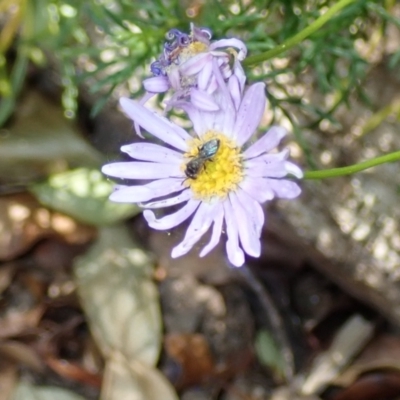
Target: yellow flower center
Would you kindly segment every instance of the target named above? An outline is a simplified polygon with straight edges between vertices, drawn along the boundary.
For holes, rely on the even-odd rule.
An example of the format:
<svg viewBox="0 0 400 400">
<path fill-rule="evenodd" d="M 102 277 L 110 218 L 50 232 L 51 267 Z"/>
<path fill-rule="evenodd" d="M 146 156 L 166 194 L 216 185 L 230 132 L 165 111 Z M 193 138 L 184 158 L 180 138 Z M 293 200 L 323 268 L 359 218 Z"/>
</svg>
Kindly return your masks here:
<svg viewBox="0 0 400 400">
<path fill-rule="evenodd" d="M 172 68 L 176 68 L 176 60 L 178 60 L 178 65 L 183 63 L 194 56 L 200 53 L 208 51 L 208 46 L 207 44 L 197 41 L 190 43 L 187 47 L 182 47 L 178 46 L 174 51 L 169 54 L 169 56 L 172 62 L 170 66 L 165 69 L 169 70 Z"/>
<path fill-rule="evenodd" d="M 196 198 L 203 200 L 208 200 L 213 197 L 225 197 L 230 191 L 235 190 L 243 178 L 243 169 L 241 153 L 235 142 L 219 132 L 210 130 L 200 139 L 192 139 L 190 143 L 190 149 L 184 156 L 189 159 L 181 166 L 186 172 L 188 163 L 199 158 L 199 150 L 203 145 L 211 140 L 216 139 L 220 140 L 218 149 L 214 155 L 208 159 L 201 159 L 198 164 L 199 168 L 195 178 L 187 178 L 185 182 L 192 190 Z"/>
<path fill-rule="evenodd" d="M 205 44 L 205 43 L 198 41 L 197 41 L 190 43 L 184 50 L 185 52 L 185 50 L 192 55 L 192 56 L 200 53 L 205 52 L 208 50 L 208 45 Z"/>
</svg>

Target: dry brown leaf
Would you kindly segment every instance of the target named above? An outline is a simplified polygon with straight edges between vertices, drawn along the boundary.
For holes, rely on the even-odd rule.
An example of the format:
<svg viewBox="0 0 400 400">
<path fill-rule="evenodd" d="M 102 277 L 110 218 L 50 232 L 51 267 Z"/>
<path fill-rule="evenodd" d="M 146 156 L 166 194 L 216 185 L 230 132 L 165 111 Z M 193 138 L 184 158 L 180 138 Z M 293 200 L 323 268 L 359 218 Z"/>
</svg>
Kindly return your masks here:
<svg viewBox="0 0 400 400">
<path fill-rule="evenodd" d="M 269 400 L 321 400 L 320 397 L 313 395 L 307 396 L 303 396 L 296 393 L 292 388 L 285 386 L 284 387 L 280 387 L 273 391 Z"/>
<path fill-rule="evenodd" d="M 306 396 L 314 395 L 321 392 L 326 388 L 328 384 L 332 382 L 356 355 L 361 351 L 363 347 L 371 338 L 374 330 L 374 325 L 359 315 L 354 315 L 346 321 L 336 334 L 328 350 L 320 354 L 314 359 L 309 372 L 300 385 L 299 393 Z"/>
<path fill-rule="evenodd" d="M 165 349 L 169 357 L 170 357 L 181 366 L 182 374 L 176 385 L 181 388 L 199 384 L 209 379 L 214 370 L 214 363 L 209 346 L 204 336 L 200 334 L 170 334 L 165 337 Z"/>
<path fill-rule="evenodd" d="M 160 371 L 139 361 L 126 362 L 120 355 L 116 354 L 108 362 L 106 366 L 103 388 L 101 395 L 100 400 L 119 400 L 123 399 L 138 400 L 179 400 L 172 386 Z"/>
<path fill-rule="evenodd" d="M 0 294 L 6 289 L 7 289 L 12 280 L 12 277 L 15 271 L 16 266 L 12 264 L 6 264 L 1 266 L 0 271 Z"/>
<path fill-rule="evenodd" d="M 335 378 L 334 384 L 346 387 L 350 385 L 362 374 L 372 371 L 383 370 L 388 369 L 400 372 L 400 339 L 398 336 L 390 335 L 380 335 L 373 340 L 357 358 L 348 369 L 336 379 Z"/>
<path fill-rule="evenodd" d="M 78 223 L 69 217 L 58 213 L 52 212 L 39 205 L 39 204 L 31 195 L 25 194 L 5 196 L 0 198 L 0 261 L 5 261 L 14 259 L 29 250 L 38 240 L 51 235 L 56 235 L 61 237 L 65 241 L 70 244 L 83 244 L 88 242 L 94 237 L 95 233 L 94 229 Z"/>
<path fill-rule="evenodd" d="M 25 382 L 20 382 L 17 387 L 13 395 L 12 400 L 56 400 L 85 400 L 84 398 L 70 391 L 56 387 L 52 386 L 35 386 L 29 383 Z"/>
<path fill-rule="evenodd" d="M 104 228 L 100 230 L 98 242 L 88 252 L 77 261 L 75 269 L 79 294 L 82 300 L 82 304 L 88 317 L 91 330 L 101 351 L 106 358 L 116 351 L 120 351 L 129 361 L 138 360 L 154 366 L 158 359 L 161 346 L 161 318 L 158 301 L 158 292 L 151 278 L 152 266 L 146 254 L 133 242 L 124 226 L 116 226 L 111 228 Z"/>
<path fill-rule="evenodd" d="M 59 375 L 69 380 L 72 380 L 80 382 L 86 385 L 90 385 L 96 387 L 100 387 L 102 379 L 100 375 L 88 371 L 81 366 L 67 361 L 62 359 L 57 359 L 53 357 L 47 357 L 46 362 L 49 367 Z"/>
<path fill-rule="evenodd" d="M 397 371 L 376 371 L 362 376 L 352 384 L 335 395 L 331 400 L 349 400 L 360 399 L 365 400 L 388 399 L 393 400 L 397 399 L 400 394 L 400 373 Z"/>
<path fill-rule="evenodd" d="M 28 367 L 37 372 L 42 372 L 44 368 L 44 364 L 38 354 L 34 351 L 32 347 L 28 345 L 21 342 L 15 341 L 8 341 L 0 342 L 0 354 L 9 358 L 18 363 Z"/>
<path fill-rule="evenodd" d="M 3 359 L 0 362 L 0 399 L 11 399 L 12 394 L 17 384 L 18 374 L 18 367 L 13 363 L 7 360 Z"/>
<path fill-rule="evenodd" d="M 43 306 L 38 306 L 34 308 L 27 311 L 23 311 L 11 309 L 0 318 L 0 339 L 11 337 L 25 333 L 30 332 L 37 327 L 43 313 Z"/>
</svg>

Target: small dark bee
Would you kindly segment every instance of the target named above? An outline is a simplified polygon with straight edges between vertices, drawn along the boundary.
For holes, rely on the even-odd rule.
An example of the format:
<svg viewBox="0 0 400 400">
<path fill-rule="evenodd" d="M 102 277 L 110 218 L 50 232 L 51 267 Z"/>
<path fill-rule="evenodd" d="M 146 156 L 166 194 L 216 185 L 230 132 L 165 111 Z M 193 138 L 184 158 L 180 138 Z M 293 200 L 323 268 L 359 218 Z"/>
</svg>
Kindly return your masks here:
<svg viewBox="0 0 400 400">
<path fill-rule="evenodd" d="M 192 179 L 196 179 L 200 171 L 203 167 L 206 161 L 210 160 L 217 152 L 219 148 L 220 144 L 220 139 L 212 139 L 201 146 L 198 150 L 198 155 L 190 160 L 186 165 L 185 173 L 187 177 Z"/>
</svg>

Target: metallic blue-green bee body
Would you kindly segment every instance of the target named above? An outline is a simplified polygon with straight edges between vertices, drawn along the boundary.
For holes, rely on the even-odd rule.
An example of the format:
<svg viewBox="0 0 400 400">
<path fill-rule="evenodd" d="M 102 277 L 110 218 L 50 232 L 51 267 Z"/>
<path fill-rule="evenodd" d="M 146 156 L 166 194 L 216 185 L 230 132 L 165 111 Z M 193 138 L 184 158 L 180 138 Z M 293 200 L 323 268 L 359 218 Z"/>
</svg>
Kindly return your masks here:
<svg viewBox="0 0 400 400">
<path fill-rule="evenodd" d="M 186 165 L 185 173 L 188 178 L 192 179 L 196 179 L 201 169 L 203 168 L 206 161 L 211 160 L 212 157 L 214 157 L 218 150 L 220 145 L 220 139 L 212 139 L 201 146 L 198 150 L 198 155 L 190 160 Z"/>
</svg>

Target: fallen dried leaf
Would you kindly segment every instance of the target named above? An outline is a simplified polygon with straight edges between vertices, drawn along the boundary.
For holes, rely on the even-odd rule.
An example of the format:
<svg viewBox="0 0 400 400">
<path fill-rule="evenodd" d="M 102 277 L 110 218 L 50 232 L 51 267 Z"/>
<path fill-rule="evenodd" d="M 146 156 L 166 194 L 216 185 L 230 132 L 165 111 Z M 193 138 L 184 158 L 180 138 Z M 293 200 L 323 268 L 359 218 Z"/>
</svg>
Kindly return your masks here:
<svg viewBox="0 0 400 400">
<path fill-rule="evenodd" d="M 301 384 L 300 393 L 303 395 L 313 395 L 320 392 L 331 382 L 335 379 L 357 353 L 362 350 L 363 346 L 369 341 L 373 333 L 374 325 L 359 315 L 355 315 L 348 320 L 337 333 L 329 349 L 316 357 L 307 376 Z"/>
<path fill-rule="evenodd" d="M 11 309 L 0 318 L 0 339 L 3 339 L 16 336 L 25 333 L 29 333 L 36 329 L 41 318 L 43 313 L 43 306 L 38 306 L 34 308 L 27 311 L 23 311 Z"/>
<path fill-rule="evenodd" d="M 6 289 L 7 289 L 12 280 L 13 275 L 15 271 L 16 266 L 13 264 L 6 264 L 1 266 L 0 271 L 0 294 Z"/>
<path fill-rule="evenodd" d="M 2 399 L 7 399 L 7 400 L 12 398 L 12 394 L 14 391 L 17 384 L 18 374 L 18 366 L 15 364 L 6 360 L 2 359 L 0 363 L 0 394 Z"/>
<path fill-rule="evenodd" d="M 100 400 L 119 400 L 124 399 L 147 400 L 179 400 L 172 386 L 160 371 L 139 361 L 135 361 L 127 363 L 124 359 L 116 354 L 115 357 L 113 355 L 106 365 L 103 389 L 101 395 Z"/>
<path fill-rule="evenodd" d="M 81 222 L 97 226 L 109 225 L 123 220 L 135 215 L 140 212 L 140 208 L 132 204 L 112 203 L 108 198 L 112 192 L 114 184 L 105 178 L 103 174 L 97 169 L 90 169 L 80 168 L 51 176 L 46 182 L 33 185 L 30 189 L 42 204 L 72 217 Z"/>
<path fill-rule="evenodd" d="M 101 386 L 102 378 L 100 375 L 88 371 L 81 366 L 67 361 L 62 359 L 57 359 L 53 357 L 47 357 L 46 362 L 49 367 L 59 375 L 69 380 L 77 381 L 90 386 L 99 387 Z"/>
<path fill-rule="evenodd" d="M 170 334 L 165 336 L 165 349 L 169 357 L 171 357 L 175 362 L 180 364 L 181 374 L 178 381 L 175 383 L 178 388 L 181 388 L 199 384 L 209 379 L 214 369 L 214 361 L 211 354 L 209 346 L 205 337 L 200 334 Z"/>
<path fill-rule="evenodd" d="M 30 368 L 35 371 L 39 372 L 43 372 L 44 366 L 42 360 L 32 347 L 24 343 L 12 340 L 8 341 L 0 342 L 0 354 L 7 357 L 12 360 Z"/>
<path fill-rule="evenodd" d="M 349 400 L 360 399 L 365 400 L 388 399 L 396 399 L 400 394 L 400 373 L 393 371 L 384 371 L 380 372 L 374 372 L 361 377 L 351 385 L 332 398 L 332 400 Z"/>
<path fill-rule="evenodd" d="M 349 368 L 334 381 L 334 384 L 346 387 L 354 383 L 357 378 L 361 375 L 372 371 L 385 370 L 391 370 L 400 372 L 400 339 L 398 336 L 390 335 L 380 335 L 373 339 L 358 357 L 354 361 Z"/>
<path fill-rule="evenodd" d="M 85 400 L 84 398 L 70 391 L 56 387 L 48 386 L 35 386 L 31 384 L 24 382 L 20 382 L 17 387 L 11 400 L 56 400 Z"/>
<path fill-rule="evenodd" d="M 61 214 L 52 212 L 42 207 L 31 195 L 25 194 L 17 194 L 19 195 L 5 196 L 0 198 L 0 261 L 4 261 L 11 260 L 23 254 L 31 248 L 35 243 L 41 239 L 55 234 L 70 244 L 83 244 L 89 242 L 94 236 L 96 230 L 80 224 L 69 217 Z"/>
<path fill-rule="evenodd" d="M 121 226 L 111 228 L 103 228 L 100 232 L 98 240 L 91 250 L 77 261 L 75 269 L 78 287 L 78 292 L 82 300 L 83 307 L 88 317 L 90 327 L 102 353 L 107 358 L 112 353 L 119 350 L 129 361 L 138 360 L 149 365 L 156 365 L 161 345 L 161 317 L 158 302 L 158 294 L 155 286 L 151 279 L 152 267 L 147 256 L 131 239 L 125 227 Z"/>
</svg>

